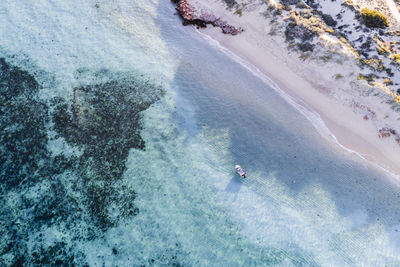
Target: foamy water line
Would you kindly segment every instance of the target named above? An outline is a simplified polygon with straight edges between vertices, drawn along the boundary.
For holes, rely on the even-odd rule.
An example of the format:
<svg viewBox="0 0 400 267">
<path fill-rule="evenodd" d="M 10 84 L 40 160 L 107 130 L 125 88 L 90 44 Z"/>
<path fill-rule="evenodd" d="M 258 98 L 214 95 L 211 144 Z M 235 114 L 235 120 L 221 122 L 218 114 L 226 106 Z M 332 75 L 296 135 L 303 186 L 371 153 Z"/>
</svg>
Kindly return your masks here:
<svg viewBox="0 0 400 267">
<path fill-rule="evenodd" d="M 339 142 L 339 141 L 332 131 L 328 128 L 318 112 L 317 112 L 310 107 L 303 101 L 295 98 L 291 96 L 283 90 L 267 75 L 254 65 L 220 44 L 220 42 L 216 40 L 209 35 L 202 32 L 196 29 L 200 36 L 210 44 L 231 58 L 245 68 L 256 77 L 259 78 L 278 93 L 283 99 L 302 114 L 322 136 L 326 136 L 331 138 L 330 140 L 342 149 L 349 153 L 357 155 L 358 157 L 383 171 L 395 179 L 396 184 L 400 186 L 400 175 L 391 170 L 387 167 L 385 167 L 372 160 L 368 160 L 364 155 L 355 150 L 349 148 Z"/>
</svg>

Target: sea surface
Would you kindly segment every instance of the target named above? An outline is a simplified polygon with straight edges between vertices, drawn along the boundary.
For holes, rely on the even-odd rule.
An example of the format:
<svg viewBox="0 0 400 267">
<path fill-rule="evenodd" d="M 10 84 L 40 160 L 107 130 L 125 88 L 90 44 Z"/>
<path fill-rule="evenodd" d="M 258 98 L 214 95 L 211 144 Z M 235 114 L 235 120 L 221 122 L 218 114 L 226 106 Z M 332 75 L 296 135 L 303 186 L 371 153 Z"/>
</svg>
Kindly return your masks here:
<svg viewBox="0 0 400 267">
<path fill-rule="evenodd" d="M 172 3 L 166 0 L 30 1 L 1 0 L 0 5 L 0 128 L 0 191 L 0 266 L 7 266 L 349 266 L 400 266 L 400 193 L 390 176 L 341 148 L 315 128 L 313 123 L 266 82 L 238 63 L 192 27 L 183 27 Z M 232 168 L 239 163 L 248 171 L 248 179 L 240 180 Z"/>
</svg>

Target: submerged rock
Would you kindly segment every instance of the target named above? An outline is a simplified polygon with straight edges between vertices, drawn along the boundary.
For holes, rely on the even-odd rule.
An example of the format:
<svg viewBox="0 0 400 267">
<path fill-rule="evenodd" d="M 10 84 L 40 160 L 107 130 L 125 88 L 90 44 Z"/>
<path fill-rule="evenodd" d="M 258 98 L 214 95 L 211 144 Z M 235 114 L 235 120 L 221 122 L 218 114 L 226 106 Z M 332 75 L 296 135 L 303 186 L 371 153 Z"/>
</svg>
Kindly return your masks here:
<svg viewBox="0 0 400 267">
<path fill-rule="evenodd" d="M 29 266 L 41 264 L 71 266 L 76 258 L 72 252 L 67 256 L 64 261 L 53 254 L 64 254 L 69 248 L 65 243 L 57 245 L 50 254 L 46 254 L 40 233 L 42 229 L 60 223 L 69 227 L 75 227 L 82 215 L 82 211 L 75 199 L 67 198 L 66 188 L 59 176 L 66 171 L 73 169 L 74 159 L 65 157 L 61 155 L 53 157 L 47 147 L 49 138 L 46 127 L 50 119 L 48 114 L 49 106 L 39 98 L 38 93 L 41 87 L 34 76 L 23 70 L 8 63 L 3 57 L 0 61 L 0 98 L 1 114 L 0 125 L 1 129 L 0 156 L 0 186 L 1 190 L 0 205 L 0 235 L 1 239 L 0 248 L 0 266 Z M 40 249 L 40 254 L 36 251 Z"/>
<path fill-rule="evenodd" d="M 48 119 L 47 112 L 47 106 L 36 97 L 39 90 L 39 85 L 35 79 L 29 73 L 11 65 L 7 64 L 4 58 L 0 58 L 0 124 L 1 130 L 0 141 L 0 162 L 1 192 L 2 194 L 21 185 L 28 185 L 35 182 L 39 177 L 35 175 L 36 170 L 46 166 L 42 163 L 42 159 L 48 160 L 49 156 L 46 148 L 47 140 L 48 140 L 45 128 L 45 124 Z"/>
<path fill-rule="evenodd" d="M 145 143 L 139 134 L 142 129 L 141 120 L 141 113 L 160 98 L 163 93 L 162 89 L 146 80 L 137 79 L 129 76 L 115 74 L 104 71 L 89 74 L 81 70 L 86 75 L 93 76 L 94 80 L 99 79 L 103 82 L 75 87 L 73 100 L 71 104 L 62 99 L 54 99 L 55 109 L 53 113 L 54 129 L 72 145 L 80 146 L 84 153 L 79 158 L 79 172 L 83 180 L 85 193 L 91 216 L 96 226 L 105 229 L 113 225 L 122 217 L 135 215 L 138 211 L 133 204 L 135 193 L 132 189 L 117 183 L 125 170 L 125 164 L 130 148 L 145 149 Z M 108 203 L 124 203 L 110 216 L 107 211 Z M 116 79 L 109 79 L 108 76 L 119 77 Z"/>
<path fill-rule="evenodd" d="M 0 223 L 0 266 L 31 266 L 35 265 L 62 266 L 86 266 L 85 254 L 75 247 L 76 242 L 86 241 L 101 237 L 108 228 L 116 225 L 123 220 L 136 215 L 139 211 L 134 205 L 135 192 L 123 178 L 125 164 L 130 148 L 145 149 L 145 143 L 140 134 L 142 128 L 141 113 L 162 97 L 163 90 L 139 75 L 130 73 L 112 73 L 104 70 L 99 72 L 79 71 L 76 79 L 82 82 L 73 89 L 74 95 L 73 99 L 54 98 L 50 103 L 40 98 L 39 93 L 42 87 L 33 75 L 0 59 L 0 125 L 1 129 L 0 158 L 0 215 L 2 219 Z M 49 149 L 49 140 L 62 140 L 80 153 L 64 154 L 62 151 L 55 155 Z M 57 135 L 49 134 L 53 129 Z"/>
</svg>

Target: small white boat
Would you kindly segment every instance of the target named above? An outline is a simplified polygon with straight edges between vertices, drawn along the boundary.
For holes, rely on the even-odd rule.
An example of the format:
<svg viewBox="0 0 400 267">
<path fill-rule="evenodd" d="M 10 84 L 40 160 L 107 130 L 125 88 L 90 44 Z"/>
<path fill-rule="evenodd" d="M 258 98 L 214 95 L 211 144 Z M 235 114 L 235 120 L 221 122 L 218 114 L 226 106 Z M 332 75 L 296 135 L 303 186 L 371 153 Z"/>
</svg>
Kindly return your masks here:
<svg viewBox="0 0 400 267">
<path fill-rule="evenodd" d="M 239 165 L 235 165 L 235 169 L 236 171 L 241 177 L 246 178 L 246 174 L 247 175 L 243 168 Z"/>
</svg>

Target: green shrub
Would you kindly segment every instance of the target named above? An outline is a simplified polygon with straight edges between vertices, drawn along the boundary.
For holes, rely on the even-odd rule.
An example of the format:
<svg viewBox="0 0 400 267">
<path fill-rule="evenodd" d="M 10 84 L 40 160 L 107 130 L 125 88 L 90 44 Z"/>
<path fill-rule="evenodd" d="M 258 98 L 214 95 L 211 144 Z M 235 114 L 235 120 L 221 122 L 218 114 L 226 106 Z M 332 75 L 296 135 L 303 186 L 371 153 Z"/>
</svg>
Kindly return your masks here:
<svg viewBox="0 0 400 267">
<path fill-rule="evenodd" d="M 395 63 L 400 64 L 400 53 L 398 54 L 396 54 L 392 55 L 393 60 Z"/>
<path fill-rule="evenodd" d="M 384 28 L 389 26 L 389 23 L 387 17 L 378 11 L 374 10 L 371 10 L 367 8 L 363 8 L 361 11 L 361 14 L 365 25 L 370 28 Z"/>
<path fill-rule="evenodd" d="M 233 8 L 236 4 L 237 6 L 237 4 L 236 0 L 224 0 L 224 1 L 230 9 L 231 8 Z"/>
<path fill-rule="evenodd" d="M 343 75 L 339 73 L 335 75 L 334 76 L 336 80 L 344 78 L 343 77 Z"/>
<path fill-rule="evenodd" d="M 364 80 L 368 82 L 369 83 L 374 82 L 375 80 L 376 75 L 372 74 L 364 75 L 360 73 L 359 72 L 359 76 L 358 74 L 357 80 Z"/>
<path fill-rule="evenodd" d="M 384 78 L 383 81 L 383 83 L 387 86 L 393 85 L 393 82 L 388 78 Z"/>
<path fill-rule="evenodd" d="M 328 14 L 321 13 L 321 17 L 324 22 L 329 26 L 331 27 L 335 27 L 337 25 L 337 21 L 336 21 Z"/>
</svg>

